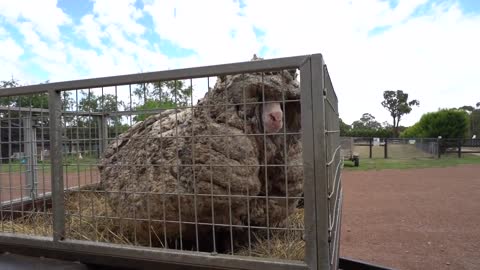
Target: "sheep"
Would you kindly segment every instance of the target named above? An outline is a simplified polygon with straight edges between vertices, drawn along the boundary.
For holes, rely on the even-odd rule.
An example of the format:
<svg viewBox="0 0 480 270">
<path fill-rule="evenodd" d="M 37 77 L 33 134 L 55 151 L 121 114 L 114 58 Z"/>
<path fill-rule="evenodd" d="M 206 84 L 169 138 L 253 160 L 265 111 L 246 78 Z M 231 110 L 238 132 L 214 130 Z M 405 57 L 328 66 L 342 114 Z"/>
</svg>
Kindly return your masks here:
<svg viewBox="0 0 480 270">
<path fill-rule="evenodd" d="M 140 244 L 165 245 L 173 238 L 185 241 L 205 243 L 205 248 L 193 244 L 194 248 L 212 251 L 212 245 L 217 245 L 216 249 L 221 251 L 222 241 L 232 246 L 234 240 L 228 237 L 231 226 L 235 227 L 235 233 L 245 240 L 245 226 L 273 226 L 285 220 L 295 209 L 298 199 L 292 198 L 301 196 L 303 190 L 302 146 L 299 133 L 301 129 L 300 112 L 300 89 L 294 71 L 283 71 L 260 74 L 241 74 L 220 76 L 215 85 L 193 108 L 168 110 L 152 116 L 130 128 L 107 147 L 99 166 L 101 186 L 105 193 L 113 215 L 124 219 L 124 227 Z M 209 242 L 204 238 L 212 238 L 213 223 L 216 233 L 225 232 L 227 237 L 217 237 L 218 244 Z"/>
</svg>

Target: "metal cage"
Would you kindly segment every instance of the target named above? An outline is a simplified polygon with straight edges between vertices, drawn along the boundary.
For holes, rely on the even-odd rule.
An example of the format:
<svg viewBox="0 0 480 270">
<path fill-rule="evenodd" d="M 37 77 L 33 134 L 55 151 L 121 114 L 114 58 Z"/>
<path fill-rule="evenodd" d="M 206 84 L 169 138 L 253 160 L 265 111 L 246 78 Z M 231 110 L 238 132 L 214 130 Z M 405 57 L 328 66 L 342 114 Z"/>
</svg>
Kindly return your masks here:
<svg viewBox="0 0 480 270">
<path fill-rule="evenodd" d="M 338 101 L 322 54 L 310 55 L 136 74 L 34 85 L 0 90 L 0 98 L 17 100 L 12 105 L 0 107 L 1 168 L 0 195 L 2 203 L 0 210 L 0 251 L 35 255 L 122 267 L 182 266 L 197 269 L 339 269 L 340 228 L 342 211 L 342 188 L 341 175 L 342 163 L 339 130 Z M 245 199 L 246 203 L 266 199 L 266 225 L 256 226 L 250 224 L 243 226 L 232 224 L 232 217 L 223 224 L 212 221 L 205 223 L 176 220 L 175 224 L 205 225 L 216 228 L 225 226 L 229 245 L 233 246 L 233 230 L 238 227 L 248 231 L 248 245 L 255 241 L 250 230 L 265 230 L 267 246 L 272 244 L 273 231 L 281 229 L 297 235 L 304 245 L 302 259 L 280 259 L 273 255 L 255 256 L 252 252 L 237 254 L 232 250 L 224 254 L 214 249 L 212 253 L 198 250 L 198 241 L 207 236 L 196 231 L 197 248 L 156 246 L 151 243 L 144 245 L 127 242 L 113 243 L 99 239 L 71 238 L 72 233 L 87 229 L 71 224 L 71 218 L 94 228 L 100 220 L 109 220 L 114 225 L 129 218 L 111 214 L 82 195 L 102 196 L 106 194 L 97 187 L 102 177 L 97 168 L 107 149 L 118 141 L 127 130 L 146 122 L 145 117 L 163 114 L 167 108 L 177 116 L 177 109 L 192 110 L 198 105 L 193 100 L 195 90 L 202 87 L 206 93 L 212 90 L 210 79 L 235 74 L 261 74 L 262 78 L 286 70 L 295 70 L 299 76 L 300 99 L 296 100 L 301 106 L 301 129 L 297 132 L 303 149 L 301 166 L 303 174 L 303 204 L 304 210 L 302 226 L 294 228 L 287 224 L 276 227 L 268 222 L 269 194 L 222 195 L 229 200 Z M 169 89 L 177 88 L 177 81 L 182 81 L 188 97 L 181 106 L 176 101 L 166 108 L 148 107 L 147 84 L 157 83 L 161 92 L 162 82 L 174 82 Z M 26 224 L 31 217 L 39 217 L 48 224 L 47 229 L 34 226 L 30 232 Z M 78 196 L 79 200 L 72 211 L 69 207 L 68 196 Z M 167 220 L 155 220 L 149 216 L 142 224 L 157 222 L 166 224 Z M 225 107 L 246 105 L 245 99 L 242 104 L 224 103 Z M 290 164 L 275 164 L 288 172 Z M 284 130 L 277 135 L 285 137 L 292 135 Z M 32 101 L 34 97 L 42 96 L 40 104 Z M 92 217 L 82 214 L 87 207 Z M 156 194 L 142 193 L 145 198 Z M 173 90 L 176 99 L 180 92 Z M 196 203 L 187 206 L 197 209 Z M 199 85 L 191 84 L 198 79 Z M 97 103 L 88 103 L 94 98 Z M 283 96 L 283 110 L 286 101 Z M 121 99 L 123 109 L 119 109 Z M 287 158 L 287 150 L 282 150 Z M 182 177 L 180 169 L 177 177 Z M 266 191 L 269 183 L 264 183 Z M 285 201 L 292 199 L 286 195 Z M 201 196 L 197 193 L 188 195 Z"/>
</svg>

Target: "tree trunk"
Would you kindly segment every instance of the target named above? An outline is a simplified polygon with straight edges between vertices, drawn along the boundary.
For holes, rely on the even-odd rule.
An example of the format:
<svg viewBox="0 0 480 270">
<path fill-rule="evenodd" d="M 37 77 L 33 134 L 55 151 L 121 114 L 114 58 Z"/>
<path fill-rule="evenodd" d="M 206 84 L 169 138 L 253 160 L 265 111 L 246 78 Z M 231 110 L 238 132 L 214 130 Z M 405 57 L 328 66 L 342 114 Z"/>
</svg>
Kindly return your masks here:
<svg viewBox="0 0 480 270">
<path fill-rule="evenodd" d="M 398 137 L 398 124 L 396 120 L 396 117 L 393 117 L 393 135 L 395 138 Z"/>
</svg>

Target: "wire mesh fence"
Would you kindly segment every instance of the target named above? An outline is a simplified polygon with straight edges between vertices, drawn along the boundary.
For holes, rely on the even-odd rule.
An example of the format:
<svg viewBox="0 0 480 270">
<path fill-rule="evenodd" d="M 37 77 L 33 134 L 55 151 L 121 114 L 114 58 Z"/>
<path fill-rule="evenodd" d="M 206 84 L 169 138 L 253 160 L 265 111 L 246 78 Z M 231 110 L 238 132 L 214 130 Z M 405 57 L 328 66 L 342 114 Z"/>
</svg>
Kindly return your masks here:
<svg viewBox="0 0 480 270">
<path fill-rule="evenodd" d="M 143 248 L 165 252 L 172 250 L 186 251 L 184 264 L 195 264 L 190 254 L 204 255 L 197 265 L 221 265 L 225 257 L 210 257 L 216 254 L 234 255 L 225 260 L 235 262 L 234 257 L 245 257 L 258 264 L 244 264 L 243 268 L 280 265 L 256 257 L 286 259 L 280 266 L 292 269 L 337 269 L 339 254 L 339 238 L 342 196 L 338 101 L 321 55 L 270 60 L 264 60 L 210 67 L 136 75 L 131 75 L 36 86 L 49 92 L 26 87 L 14 90 L 30 94 L 13 100 L 1 114 L 2 161 L 1 170 L 2 232 L 18 232 L 4 227 L 22 228 L 24 233 L 52 237 L 57 249 L 74 240 L 86 241 L 92 247 L 99 242 L 108 243 L 111 249 L 123 246 Z M 115 249 L 115 255 L 128 251 Z M 83 248 L 75 244 L 69 248 Z"/>
<path fill-rule="evenodd" d="M 3 232 L 20 233 L 32 235 L 51 235 L 51 229 L 25 225 L 29 223 L 29 218 L 34 216 L 47 221 L 52 219 L 46 209 L 52 204 L 46 199 L 51 191 L 49 149 L 50 145 L 48 123 L 48 110 L 42 109 L 42 105 L 46 107 L 46 99 L 38 99 L 35 109 L 33 99 L 16 97 L 9 97 L 10 100 L 15 100 L 15 107 L 9 105 L 0 107 L 0 149 L 1 153 L 0 172 L 0 216 L 1 220 L 0 229 Z M 51 226 L 52 222 L 46 223 Z"/>
<path fill-rule="evenodd" d="M 439 158 L 439 148 L 440 150 L 439 140 L 435 138 L 354 138 L 342 137 L 343 140 L 353 140 L 353 151 L 361 157 L 359 158 L 379 158 L 404 159 Z"/>
<path fill-rule="evenodd" d="M 480 153 L 480 139 L 455 138 L 445 138 L 439 140 L 439 156 L 456 156 L 460 158 L 466 155 L 474 155 Z"/>
<path fill-rule="evenodd" d="M 387 151 L 386 156 L 387 158 L 398 159 L 423 158 L 438 158 L 438 140 L 429 138 L 419 138 L 415 139 L 407 138 L 396 138 L 394 139 L 386 139 L 386 145 Z"/>
</svg>

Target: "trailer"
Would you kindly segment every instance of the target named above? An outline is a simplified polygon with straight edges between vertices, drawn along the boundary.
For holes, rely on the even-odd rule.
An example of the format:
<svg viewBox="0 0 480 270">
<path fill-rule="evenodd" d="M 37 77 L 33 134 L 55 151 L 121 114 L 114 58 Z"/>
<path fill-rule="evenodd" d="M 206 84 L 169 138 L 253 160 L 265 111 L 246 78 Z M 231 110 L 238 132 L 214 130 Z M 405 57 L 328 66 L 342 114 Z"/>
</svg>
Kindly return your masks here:
<svg viewBox="0 0 480 270">
<path fill-rule="evenodd" d="M 352 137 L 342 137 L 341 140 L 341 155 L 345 161 L 346 160 L 353 161 L 355 167 L 358 167 L 360 163 L 359 159 L 360 159 L 358 152 L 354 152 L 354 138 Z"/>
<path fill-rule="evenodd" d="M 25 163 L 19 164 L 10 159 L 4 160 L 5 169 L 2 176 L 10 183 L 1 194 L 0 223 L 0 268 L 21 270 L 36 265 L 41 269 L 107 269 L 280 269 L 321 270 L 388 269 L 360 261 L 340 257 L 340 236 L 343 198 L 342 171 L 342 159 L 349 158 L 358 166 L 360 158 L 353 151 L 353 138 L 344 146 L 340 139 L 338 101 L 322 54 L 310 55 L 136 74 L 34 85 L 0 90 L 0 98 L 22 95 L 46 95 L 49 103 L 41 108 L 34 108 L 31 103 L 10 105 L 3 109 L 0 119 L 2 126 L 1 143 L 6 157 L 12 156 L 13 152 L 24 152 Z M 214 217 L 213 196 L 231 207 L 225 211 L 230 218 L 204 221 L 188 220 L 176 219 L 150 215 L 153 211 L 151 207 L 146 207 L 147 218 L 125 216 L 119 215 L 107 210 L 106 192 L 95 187 L 99 180 L 98 165 L 108 145 L 117 144 L 122 136 L 122 126 L 141 127 L 142 123 L 135 123 L 137 117 L 148 114 L 158 117 L 166 108 L 138 109 L 126 106 L 116 107 L 118 99 L 126 98 L 125 104 L 132 104 L 132 90 L 145 90 L 146 83 L 162 87 L 161 82 L 170 81 L 175 91 L 179 80 L 185 81 L 192 91 L 202 88 L 211 92 L 210 79 L 229 75 L 260 74 L 256 87 L 262 88 L 265 78 L 282 71 L 287 79 L 296 72 L 301 78 L 297 89 L 301 96 L 281 97 L 281 105 L 302 116 L 297 122 L 286 119 L 292 129 L 282 129 L 274 136 L 281 136 L 284 145 L 294 137 L 302 141 L 301 164 L 286 160 L 284 164 L 235 165 L 247 169 L 257 166 L 278 171 L 289 168 L 299 168 L 303 174 L 303 195 L 289 196 L 287 187 L 284 191 L 250 193 L 249 189 L 239 188 L 241 192 L 222 194 L 190 192 L 170 194 L 149 190 L 128 194 L 148 201 L 151 196 L 202 196 L 212 198 L 211 212 Z M 244 200 L 246 209 L 265 200 L 267 204 L 297 199 L 303 200 L 301 224 L 294 226 L 288 222 L 273 224 L 269 222 L 269 207 L 265 207 L 265 223 L 250 223 L 250 211 L 245 216 L 247 224 L 232 224 L 232 202 Z M 197 241 L 212 237 L 214 245 L 210 253 L 195 248 L 183 248 L 181 232 L 179 245 L 161 241 L 168 233 L 158 236 L 163 231 L 150 229 L 155 225 L 160 228 L 166 224 L 176 224 L 180 226 L 210 226 L 213 233 L 208 235 L 191 230 Z M 296 240 L 301 246 L 300 256 L 293 258 L 276 257 L 270 252 L 258 257 L 252 250 L 261 239 L 269 249 L 276 234 Z M 249 232 L 244 254 L 232 249 L 223 253 L 215 248 L 216 232 L 220 229 L 230 233 L 223 238 L 233 247 L 235 228 Z M 188 171 L 178 168 L 203 168 L 203 173 L 213 178 L 213 168 L 219 169 L 234 165 L 213 163 L 206 165 L 184 162 L 171 165 L 178 178 L 188 176 Z M 81 98 L 91 98 L 95 92 L 100 103 L 111 101 L 111 107 L 84 106 L 65 111 L 63 98 L 69 93 L 76 98 L 75 103 L 80 105 Z M 146 229 L 157 242 L 137 243 L 137 230 L 122 231 L 122 225 L 128 222 Z M 214 141 L 223 137 L 256 136 L 256 142 L 264 142 L 262 149 L 266 149 L 267 134 L 249 134 L 245 133 L 207 134 Z M 227 100 L 219 105 L 237 112 L 261 100 Z M 133 164 L 127 158 L 114 166 L 166 166 L 153 163 Z M 39 153 L 48 149 L 49 160 L 39 162 Z M 98 237 L 91 238 L 88 230 L 104 228 Z M 193 94 L 190 101 L 182 105 L 184 110 L 193 110 Z M 265 177 L 259 187 L 269 190 L 266 173 L 258 177 Z M 193 132 L 180 138 L 176 133 L 169 133 L 178 140 L 195 137 Z M 72 207 L 67 200 L 71 195 L 80 197 Z M 47 227 L 35 222 L 26 224 L 35 217 L 41 219 Z M 183 205 L 184 209 L 196 210 L 197 204 Z M 247 119 L 247 113 L 237 113 L 238 120 Z M 19 217 L 25 222 L 20 226 L 14 226 Z M 286 147 L 279 155 L 288 156 Z M 218 115 L 218 121 L 231 121 Z M 281 256 L 291 256 L 290 252 L 283 252 Z M 285 177 L 285 186 L 292 180 Z M 256 119 L 253 110 L 250 119 Z M 123 241 L 124 232 L 129 241 Z M 285 243 L 291 246 L 292 242 L 287 239 Z M 123 194 L 128 190 L 114 191 Z M 227 146 L 238 147 L 233 143 Z"/>
</svg>

